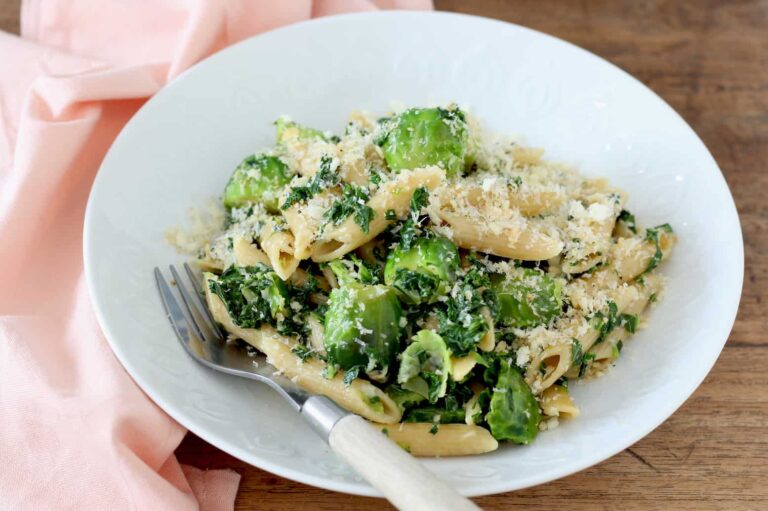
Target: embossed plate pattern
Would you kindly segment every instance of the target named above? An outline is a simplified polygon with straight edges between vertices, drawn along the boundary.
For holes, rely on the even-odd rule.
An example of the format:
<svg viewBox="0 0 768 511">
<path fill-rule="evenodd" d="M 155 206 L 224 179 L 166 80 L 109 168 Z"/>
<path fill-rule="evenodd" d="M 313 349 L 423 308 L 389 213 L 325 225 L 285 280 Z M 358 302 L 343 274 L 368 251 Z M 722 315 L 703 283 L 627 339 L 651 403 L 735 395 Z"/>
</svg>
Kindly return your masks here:
<svg viewBox="0 0 768 511">
<path fill-rule="evenodd" d="M 274 393 L 264 386 L 212 373 L 186 356 L 166 320 L 152 280 L 153 266 L 184 260 L 163 239 L 165 229 L 182 223 L 188 210 L 220 192 L 235 165 L 248 153 L 273 144 L 272 120 L 284 112 L 312 126 L 340 131 L 348 113 L 356 109 L 385 112 L 391 99 L 417 105 L 454 101 L 467 106 L 492 129 L 521 134 L 526 142 L 546 148 L 549 157 L 572 163 L 589 175 L 606 176 L 630 192 L 630 208 L 646 225 L 669 221 L 680 235 L 680 244 L 664 271 L 669 277 L 668 292 L 645 328 L 626 347 L 615 369 L 602 379 L 572 387 L 583 416 L 541 436 L 529 447 L 506 446 L 483 457 L 426 460 L 428 465 L 466 495 L 480 495 L 517 489 L 559 478 L 601 461 L 637 441 L 670 416 L 697 387 L 716 360 L 736 316 L 743 274 L 743 247 L 739 223 L 731 195 L 713 158 L 692 130 L 667 104 L 629 75 L 592 54 L 550 36 L 502 22 L 454 14 L 389 12 L 325 18 L 267 33 L 223 51 L 192 68 L 149 101 L 124 129 L 105 159 L 93 187 L 86 216 L 84 248 L 87 278 L 98 318 L 118 358 L 145 392 L 180 423 L 221 449 L 275 474 L 324 488 L 372 496 L 375 491 L 353 475 Z"/>
</svg>

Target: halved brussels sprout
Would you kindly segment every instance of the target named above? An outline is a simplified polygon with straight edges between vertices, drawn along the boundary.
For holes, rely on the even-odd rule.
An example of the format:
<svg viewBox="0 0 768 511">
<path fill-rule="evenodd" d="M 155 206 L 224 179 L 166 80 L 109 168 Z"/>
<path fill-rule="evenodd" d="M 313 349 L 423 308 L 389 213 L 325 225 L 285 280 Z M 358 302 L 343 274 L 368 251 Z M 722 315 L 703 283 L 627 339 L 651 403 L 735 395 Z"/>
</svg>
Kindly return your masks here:
<svg viewBox="0 0 768 511">
<path fill-rule="evenodd" d="M 491 276 L 492 288 L 495 292 L 498 299 L 499 309 L 499 322 L 505 325 L 521 328 L 526 328 L 548 323 L 552 319 L 560 315 L 563 306 L 561 281 L 551 277 L 540 270 L 522 268 L 515 276 L 507 277 L 500 275 Z"/>
<path fill-rule="evenodd" d="M 485 418 L 491 430 L 492 435 L 498 440 L 509 440 L 522 444 L 527 444 L 534 440 L 538 432 L 538 426 L 540 419 L 540 412 L 538 402 L 521 374 L 517 369 L 512 367 L 510 361 L 502 360 L 498 378 L 493 390 L 490 402 L 490 409 Z"/>
<path fill-rule="evenodd" d="M 275 156 L 261 155 L 251 155 L 244 160 L 235 170 L 224 191 L 224 205 L 228 208 L 240 207 L 248 203 L 262 203 L 267 211 L 275 213 L 279 211 L 278 206 L 278 200 L 284 188 L 291 180 L 292 176 L 287 165 Z"/>
<path fill-rule="evenodd" d="M 377 138 L 377 142 L 382 148 L 389 168 L 395 171 L 418 168 L 433 165 L 442 167 L 449 176 L 461 173 L 464 169 L 468 153 L 469 133 L 464 113 L 457 108 L 448 109 L 440 108 L 411 108 L 385 121 L 381 135 Z"/>
<path fill-rule="evenodd" d="M 457 247 L 445 237 L 418 238 L 409 249 L 403 250 L 398 247 L 389 252 L 384 274 L 385 283 L 393 287 L 403 301 L 414 304 L 427 303 L 432 303 L 449 291 L 452 284 L 456 279 L 456 274 L 459 269 L 460 261 Z"/>
<path fill-rule="evenodd" d="M 429 330 L 421 330 L 412 339 L 411 343 L 403 353 L 397 381 L 404 389 L 409 390 L 426 398 L 430 403 L 434 403 L 441 397 L 445 396 L 451 369 L 451 362 L 450 353 L 443 339 L 436 332 Z"/>
<path fill-rule="evenodd" d="M 329 365 L 347 370 L 357 367 L 365 371 L 368 376 L 378 381 L 386 381 L 388 368 L 394 364 L 400 345 L 402 308 L 394 290 L 382 285 L 368 285 L 340 278 L 341 286 L 330 293 L 325 320 L 325 348 Z"/>
</svg>

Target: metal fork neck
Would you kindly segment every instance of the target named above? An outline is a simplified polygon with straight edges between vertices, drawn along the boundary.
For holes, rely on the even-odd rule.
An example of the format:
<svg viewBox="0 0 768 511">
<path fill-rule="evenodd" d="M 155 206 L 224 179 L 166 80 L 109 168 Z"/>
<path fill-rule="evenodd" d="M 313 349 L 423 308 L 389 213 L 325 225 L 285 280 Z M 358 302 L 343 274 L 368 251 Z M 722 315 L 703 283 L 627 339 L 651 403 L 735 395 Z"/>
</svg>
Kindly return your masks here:
<svg viewBox="0 0 768 511">
<path fill-rule="evenodd" d="M 325 396 L 311 396 L 304 404 L 301 409 L 301 413 L 310 425 L 314 431 L 318 433 L 324 441 L 328 442 L 331 431 L 338 421 L 350 413 Z"/>
</svg>

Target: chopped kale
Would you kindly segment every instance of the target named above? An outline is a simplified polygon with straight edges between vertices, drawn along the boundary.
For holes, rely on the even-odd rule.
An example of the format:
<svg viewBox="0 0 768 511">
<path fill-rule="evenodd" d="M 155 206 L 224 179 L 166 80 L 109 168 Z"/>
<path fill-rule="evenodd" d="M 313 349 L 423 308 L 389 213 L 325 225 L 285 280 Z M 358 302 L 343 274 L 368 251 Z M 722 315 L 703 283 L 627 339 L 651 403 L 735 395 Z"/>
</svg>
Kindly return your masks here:
<svg viewBox="0 0 768 511">
<path fill-rule="evenodd" d="M 635 216 L 627 210 L 622 210 L 618 216 L 617 221 L 623 222 L 632 233 L 637 233 L 637 229 Z"/>
<path fill-rule="evenodd" d="M 580 341 L 576 339 L 572 339 L 571 360 L 571 365 L 574 366 L 580 365 L 582 363 L 583 355 L 582 347 Z"/>
<path fill-rule="evenodd" d="M 349 386 L 359 375 L 360 371 L 364 369 L 362 366 L 353 366 L 345 371 L 343 377 L 343 382 L 345 386 Z"/>
<path fill-rule="evenodd" d="M 342 196 L 334 201 L 331 206 L 323 215 L 324 220 L 334 225 L 339 225 L 346 220 L 349 216 L 353 216 L 354 220 L 364 233 L 368 235 L 371 220 L 374 218 L 375 212 L 367 203 L 370 198 L 368 191 L 364 188 L 359 187 L 352 184 L 344 184 L 342 188 Z"/>
<path fill-rule="evenodd" d="M 303 362 L 312 357 L 313 354 L 313 350 L 307 346 L 300 344 L 296 344 L 291 350 L 296 356 L 300 358 L 302 362 Z"/>
<path fill-rule="evenodd" d="M 328 155 L 323 155 L 320 164 L 320 169 L 309 180 L 305 185 L 296 186 L 291 188 L 281 208 L 285 210 L 298 203 L 306 202 L 319 193 L 333 186 L 337 185 L 340 181 L 340 177 L 333 167 L 333 159 Z"/>
<path fill-rule="evenodd" d="M 665 223 L 656 227 L 646 229 L 645 239 L 654 243 L 655 247 L 655 251 L 653 255 L 650 259 L 646 268 L 641 274 L 641 276 L 651 271 L 657 267 L 663 258 L 663 253 L 660 246 L 660 232 L 672 233 L 673 231 L 669 224 Z"/>
</svg>

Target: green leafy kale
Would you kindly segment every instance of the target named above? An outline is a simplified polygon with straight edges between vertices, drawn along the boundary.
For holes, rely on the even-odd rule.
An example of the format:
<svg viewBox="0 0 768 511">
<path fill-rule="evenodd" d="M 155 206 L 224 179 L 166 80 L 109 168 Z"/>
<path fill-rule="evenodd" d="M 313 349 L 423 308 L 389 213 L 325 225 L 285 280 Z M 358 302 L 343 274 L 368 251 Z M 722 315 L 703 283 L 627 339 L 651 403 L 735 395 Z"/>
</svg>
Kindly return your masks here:
<svg viewBox="0 0 768 511">
<path fill-rule="evenodd" d="M 295 204 L 305 202 L 324 190 L 336 185 L 340 182 L 340 178 L 338 174 L 332 166 L 333 159 L 328 155 L 323 155 L 320 164 L 320 169 L 309 180 L 306 184 L 293 187 L 290 189 L 285 201 L 281 207 L 282 210 L 286 210 Z"/>
<path fill-rule="evenodd" d="M 579 378 L 583 377 L 587 369 L 591 363 L 596 357 L 595 353 L 588 352 L 583 355 L 581 365 L 579 371 Z"/>
<path fill-rule="evenodd" d="M 457 423 L 464 423 L 466 414 L 464 406 L 467 401 L 472 398 L 473 394 L 471 390 L 465 385 L 458 385 L 451 381 L 448 387 L 446 395 L 433 404 L 426 404 L 410 407 L 404 412 L 403 422 L 424 422 L 436 424 Z"/>
<path fill-rule="evenodd" d="M 623 327 L 630 333 L 635 333 L 639 319 L 637 315 L 619 313 L 618 308 L 615 302 L 609 300 L 608 305 L 608 313 L 598 312 L 593 316 L 595 328 L 600 332 L 599 336 L 595 343 L 596 344 L 603 342 L 612 331 L 619 327 Z"/>
<path fill-rule="evenodd" d="M 627 210 L 622 210 L 617 218 L 617 221 L 623 222 L 632 233 L 637 233 L 637 229 L 635 216 Z"/>
<path fill-rule="evenodd" d="M 580 366 L 583 357 L 583 353 L 582 346 L 579 340 L 576 339 L 572 339 L 571 364 L 573 366 Z"/>
<path fill-rule="evenodd" d="M 227 308 L 235 324 L 244 328 L 257 328 L 264 323 L 276 326 L 285 318 L 290 296 L 288 286 L 269 268 L 261 263 L 254 266 L 243 267 L 229 266 L 217 279 L 209 281 L 210 290 L 222 300 Z"/>
<path fill-rule="evenodd" d="M 314 352 L 311 348 L 302 344 L 296 344 L 291 350 L 294 354 L 300 358 L 302 362 L 303 362 L 312 357 Z"/>
<path fill-rule="evenodd" d="M 472 351 L 488 330 L 489 326 L 481 311 L 486 306 L 493 314 L 498 306 L 495 293 L 489 289 L 481 287 L 488 283 L 486 271 L 482 265 L 473 265 L 456 282 L 445 300 L 436 304 L 439 328 L 438 332 L 444 339 L 454 356 L 463 356 Z"/>
<path fill-rule="evenodd" d="M 420 303 L 426 301 L 434 295 L 440 282 L 438 278 L 432 275 L 402 268 L 397 268 L 395 276 L 395 280 L 398 290 L 407 295 L 417 297 Z"/>
<path fill-rule="evenodd" d="M 663 258 L 663 253 L 660 246 L 660 232 L 672 233 L 673 231 L 671 226 L 667 223 L 655 227 L 646 229 L 645 237 L 647 241 L 653 242 L 655 246 L 655 253 L 650 259 L 646 269 L 640 274 L 641 276 L 651 271 L 657 267 Z"/>
<path fill-rule="evenodd" d="M 421 227 L 422 222 L 421 215 L 421 210 L 427 206 L 429 202 L 429 191 L 424 187 L 418 187 L 413 193 L 409 205 L 409 215 L 406 221 L 403 223 L 399 232 L 399 248 L 404 251 L 410 249 L 412 245 L 422 232 Z"/>
<path fill-rule="evenodd" d="M 349 386 L 359 375 L 360 371 L 364 369 L 363 366 L 357 365 L 347 369 L 344 373 L 343 378 L 343 382 L 345 386 Z"/>
<path fill-rule="evenodd" d="M 370 198 L 369 192 L 364 188 L 351 184 L 345 183 L 342 188 L 342 196 L 334 201 L 331 206 L 323 215 L 324 220 L 334 225 L 339 225 L 350 216 L 353 216 L 355 222 L 365 234 L 369 233 L 370 223 L 374 217 L 375 213 L 373 209 L 366 204 Z"/>
</svg>

